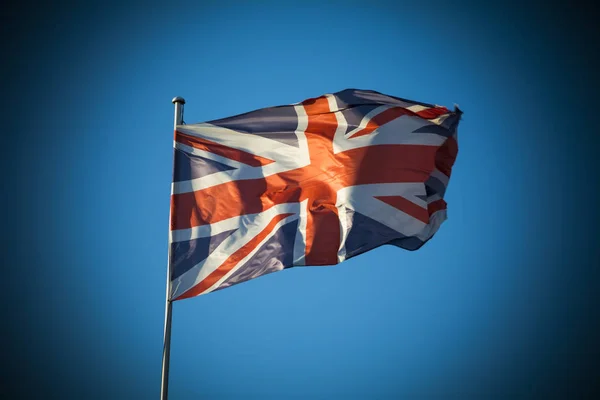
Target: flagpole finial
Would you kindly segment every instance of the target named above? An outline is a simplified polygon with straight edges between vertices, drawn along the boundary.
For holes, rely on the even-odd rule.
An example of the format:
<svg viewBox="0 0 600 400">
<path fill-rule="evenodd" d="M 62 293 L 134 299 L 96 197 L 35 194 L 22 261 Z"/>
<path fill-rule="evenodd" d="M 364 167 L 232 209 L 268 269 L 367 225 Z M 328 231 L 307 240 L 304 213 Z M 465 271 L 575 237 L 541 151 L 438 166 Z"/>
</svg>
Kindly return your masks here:
<svg viewBox="0 0 600 400">
<path fill-rule="evenodd" d="M 182 125 L 183 123 L 183 105 L 185 104 L 185 100 L 181 97 L 177 96 L 172 99 L 172 103 L 175 105 L 175 113 L 174 117 L 175 121 L 174 126 L 176 131 L 178 125 Z"/>
</svg>

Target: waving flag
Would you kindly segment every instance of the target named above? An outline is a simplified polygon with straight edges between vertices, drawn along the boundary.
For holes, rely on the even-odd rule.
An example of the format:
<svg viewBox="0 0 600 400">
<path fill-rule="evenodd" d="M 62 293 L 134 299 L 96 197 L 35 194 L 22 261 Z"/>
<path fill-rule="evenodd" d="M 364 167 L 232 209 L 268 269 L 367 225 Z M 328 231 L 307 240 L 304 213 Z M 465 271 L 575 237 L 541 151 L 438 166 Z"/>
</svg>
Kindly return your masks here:
<svg viewBox="0 0 600 400">
<path fill-rule="evenodd" d="M 203 123 L 176 126 L 174 142 L 174 171 L 172 188 L 170 226 L 170 299 L 177 300 L 192 297 L 231 286 L 272 272 L 295 266 L 333 265 L 387 243 L 409 250 L 417 250 L 435 234 L 446 217 L 446 204 L 443 198 L 458 150 L 456 131 L 462 111 L 398 98 L 371 91 L 349 89 L 290 105 L 267 108 L 228 118 Z"/>
</svg>

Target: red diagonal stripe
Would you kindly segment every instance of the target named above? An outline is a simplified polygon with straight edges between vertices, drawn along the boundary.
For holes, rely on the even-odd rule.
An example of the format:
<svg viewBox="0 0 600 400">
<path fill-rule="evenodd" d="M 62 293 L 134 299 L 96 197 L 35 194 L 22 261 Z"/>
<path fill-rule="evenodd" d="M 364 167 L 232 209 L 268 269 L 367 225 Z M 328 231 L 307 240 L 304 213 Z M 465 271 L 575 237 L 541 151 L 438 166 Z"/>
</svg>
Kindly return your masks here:
<svg viewBox="0 0 600 400">
<path fill-rule="evenodd" d="M 421 221 L 426 224 L 430 223 L 429 222 L 429 215 L 428 210 L 412 202 L 404 197 L 400 196 L 374 196 L 379 200 Z"/>
<path fill-rule="evenodd" d="M 241 162 L 250 166 L 257 167 L 267 165 L 275 161 L 237 149 L 232 148 L 209 140 L 186 134 L 176 131 L 175 134 L 175 140 L 180 143 L 199 149 L 206 151 L 228 158 Z"/>
<path fill-rule="evenodd" d="M 279 221 L 294 214 L 290 213 L 276 215 L 262 231 L 229 257 L 225 262 L 212 272 L 203 280 L 189 290 L 178 297 L 174 300 L 179 300 L 200 295 L 203 292 L 208 289 L 235 267 L 238 263 L 254 250 L 273 230 Z"/>
<path fill-rule="evenodd" d="M 442 115 L 449 113 L 448 109 L 444 107 L 437 107 L 433 108 L 430 108 L 426 109 L 416 112 L 416 114 L 422 118 L 429 119 L 434 119 Z"/>
<path fill-rule="evenodd" d="M 400 107 L 395 107 L 386 110 L 380 113 L 375 116 L 367 123 L 366 127 L 352 135 L 350 138 L 360 137 L 371 133 L 379 127 L 396 119 L 404 115 L 415 116 L 417 114 L 407 109 Z"/>
<path fill-rule="evenodd" d="M 367 123 L 366 127 L 352 135 L 350 138 L 360 137 L 371 133 L 379 127 L 396 119 L 404 115 L 414 116 L 418 116 L 425 119 L 433 119 L 449 112 L 445 107 L 430 108 L 416 112 L 411 111 L 405 108 L 399 107 L 395 107 L 386 110 L 375 116 Z"/>
</svg>

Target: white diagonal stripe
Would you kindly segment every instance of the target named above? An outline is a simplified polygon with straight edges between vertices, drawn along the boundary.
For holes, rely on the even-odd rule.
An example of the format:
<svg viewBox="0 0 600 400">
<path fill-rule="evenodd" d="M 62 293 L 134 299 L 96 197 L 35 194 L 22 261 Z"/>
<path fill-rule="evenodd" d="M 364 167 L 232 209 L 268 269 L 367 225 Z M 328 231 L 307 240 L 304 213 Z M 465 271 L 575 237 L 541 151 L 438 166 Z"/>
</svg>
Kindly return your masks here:
<svg viewBox="0 0 600 400">
<path fill-rule="evenodd" d="M 334 137 L 334 154 L 353 149 L 375 145 L 390 145 L 395 144 L 441 146 L 447 138 L 437 134 L 431 133 L 413 132 L 426 125 L 430 125 L 429 121 L 419 117 L 407 116 L 401 116 L 379 127 L 370 134 L 351 138 L 343 135 L 338 135 Z"/>
<path fill-rule="evenodd" d="M 239 132 L 231 129 L 218 126 L 207 123 L 199 123 L 201 124 L 186 125 L 178 130 L 179 132 L 193 136 L 209 140 L 231 148 L 240 150 L 272 160 L 284 160 L 288 158 L 298 158 L 299 152 L 297 147 L 285 144 L 281 142 L 255 135 Z"/>
<path fill-rule="evenodd" d="M 174 141 L 174 148 L 182 151 L 186 153 L 194 155 L 208 159 L 218 162 L 222 164 L 237 168 L 247 167 L 247 165 L 235 160 L 221 156 L 211 152 L 200 149 Z"/>
<path fill-rule="evenodd" d="M 394 106 L 384 105 L 376 108 L 372 110 L 364 116 L 360 123 L 358 127 L 349 132 L 344 136 L 350 138 L 356 133 L 366 128 L 367 124 L 371 121 L 371 119 L 383 112 L 394 107 Z"/>
<path fill-rule="evenodd" d="M 273 229 L 253 250 L 237 263 L 234 267 L 207 289 L 202 294 L 208 293 L 216 289 L 233 274 L 253 257 L 256 253 L 262 246 L 266 242 L 272 238 L 282 226 L 298 218 L 298 215 L 292 215 L 281 220 L 277 222 Z"/>
<path fill-rule="evenodd" d="M 172 281 L 172 287 L 171 298 L 176 298 L 191 289 L 213 272 L 228 258 L 247 243 L 258 234 L 272 221 L 275 216 L 286 213 L 293 213 L 293 215 L 287 217 L 282 220 L 289 222 L 299 217 L 299 203 L 285 203 L 278 204 L 263 212 L 258 214 L 240 216 L 238 223 L 237 230 L 220 243 L 208 257 L 177 278 Z M 261 246 L 258 246 L 250 253 L 253 254 Z"/>
</svg>

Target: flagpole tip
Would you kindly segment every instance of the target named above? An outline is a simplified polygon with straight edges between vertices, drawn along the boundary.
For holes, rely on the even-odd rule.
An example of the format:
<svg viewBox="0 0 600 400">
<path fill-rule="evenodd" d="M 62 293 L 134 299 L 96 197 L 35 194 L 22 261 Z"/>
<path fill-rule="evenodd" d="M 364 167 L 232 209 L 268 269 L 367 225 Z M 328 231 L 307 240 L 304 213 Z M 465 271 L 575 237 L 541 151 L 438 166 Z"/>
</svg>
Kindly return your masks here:
<svg viewBox="0 0 600 400">
<path fill-rule="evenodd" d="M 172 103 L 178 103 L 185 104 L 185 102 L 184 98 L 177 96 L 172 99 Z"/>
</svg>

